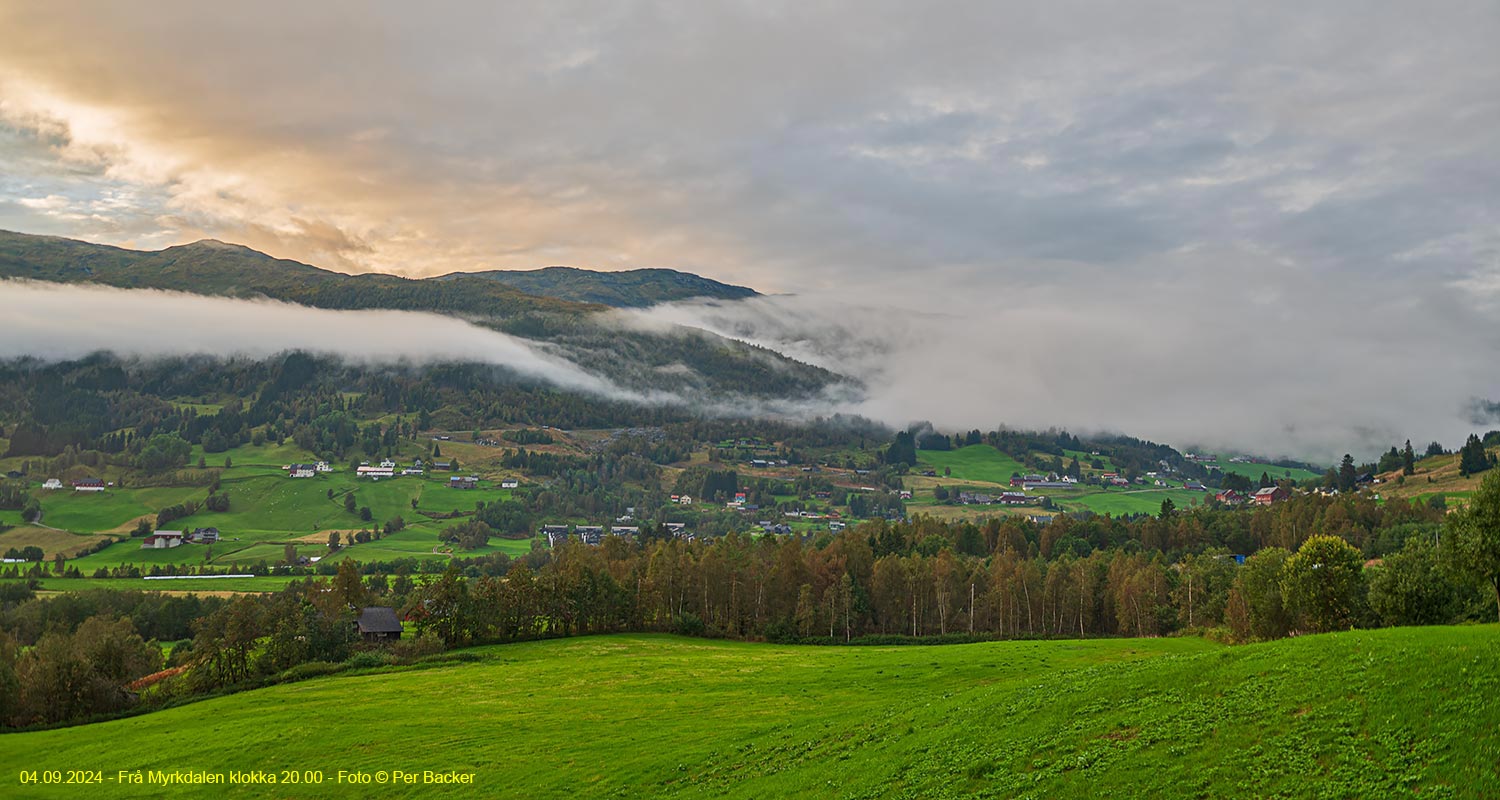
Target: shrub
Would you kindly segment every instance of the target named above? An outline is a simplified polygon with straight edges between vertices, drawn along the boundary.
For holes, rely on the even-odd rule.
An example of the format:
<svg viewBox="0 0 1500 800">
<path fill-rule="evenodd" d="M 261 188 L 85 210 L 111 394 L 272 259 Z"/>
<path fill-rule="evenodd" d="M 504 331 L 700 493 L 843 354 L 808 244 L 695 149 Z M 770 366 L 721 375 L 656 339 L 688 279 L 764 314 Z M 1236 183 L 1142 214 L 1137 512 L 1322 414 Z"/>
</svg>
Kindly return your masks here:
<svg viewBox="0 0 1500 800">
<path fill-rule="evenodd" d="M 324 661 L 309 661 L 294 666 L 282 672 L 279 677 L 279 681 L 284 682 L 298 681 L 337 673 L 345 669 L 345 665 Z"/>
</svg>

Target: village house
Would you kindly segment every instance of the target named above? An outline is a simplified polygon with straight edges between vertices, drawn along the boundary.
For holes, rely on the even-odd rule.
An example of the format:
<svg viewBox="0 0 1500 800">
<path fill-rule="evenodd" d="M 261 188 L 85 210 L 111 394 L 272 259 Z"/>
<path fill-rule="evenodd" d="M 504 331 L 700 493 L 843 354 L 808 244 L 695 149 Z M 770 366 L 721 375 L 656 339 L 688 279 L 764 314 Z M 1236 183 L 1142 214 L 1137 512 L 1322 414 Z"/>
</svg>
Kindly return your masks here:
<svg viewBox="0 0 1500 800">
<path fill-rule="evenodd" d="M 385 459 L 380 462 L 379 466 L 382 468 L 394 470 L 397 465 L 393 460 L 389 459 Z"/>
<path fill-rule="evenodd" d="M 218 542 L 220 538 L 220 531 L 215 527 L 201 527 L 196 529 L 187 537 L 190 542 L 201 544 L 212 544 Z"/>
<path fill-rule="evenodd" d="M 594 546 L 601 544 L 604 536 L 604 530 L 603 526 L 575 526 L 575 532 L 584 544 Z"/>
<path fill-rule="evenodd" d="M 357 477 L 373 479 L 394 477 L 394 469 L 382 466 L 361 466 L 356 469 Z"/>
<path fill-rule="evenodd" d="M 515 489 L 519 487 L 519 479 L 509 478 L 501 480 L 500 487 L 503 489 Z"/>
<path fill-rule="evenodd" d="M 437 470 L 448 471 L 452 471 L 454 468 L 451 461 L 435 461 L 432 467 Z"/>
<path fill-rule="evenodd" d="M 334 470 L 329 462 L 323 461 L 319 461 L 314 464 L 315 471 L 319 473 L 330 473 Z"/>
<path fill-rule="evenodd" d="M 164 549 L 177 547 L 183 543 L 184 537 L 181 531 L 158 530 L 154 533 L 145 537 L 142 541 L 141 549 Z"/>
<path fill-rule="evenodd" d="M 315 465 L 299 464 L 292 464 L 287 467 L 289 477 L 294 478 L 310 478 L 314 477 L 316 473 L 316 469 Z"/>
<path fill-rule="evenodd" d="M 419 476 L 425 474 L 422 468 L 418 466 L 413 466 L 411 467 L 403 468 L 401 472 L 402 476 Z"/>
<path fill-rule="evenodd" d="M 449 482 L 449 486 L 456 489 L 469 490 L 476 489 L 478 485 L 478 476 L 455 476 L 450 478 Z"/>
<path fill-rule="evenodd" d="M 1182 488 L 1188 490 L 1206 492 L 1208 491 L 1208 487 L 1200 482 L 1194 481 L 1187 481 L 1182 484 Z"/>
<path fill-rule="evenodd" d="M 52 478 L 45 481 L 42 485 L 43 490 L 59 490 L 63 488 L 63 485 L 60 479 Z"/>
<path fill-rule="evenodd" d="M 106 486 L 104 480 L 97 478 L 84 478 L 72 483 L 75 492 L 100 492 L 105 490 Z"/>
<path fill-rule="evenodd" d="M 394 609 L 390 607 L 366 607 L 361 609 L 356 624 L 359 634 L 365 642 L 395 641 L 400 639 L 403 632 L 403 626 Z"/>
<path fill-rule="evenodd" d="M 1253 502 L 1259 505 L 1270 505 L 1290 498 L 1290 492 L 1286 488 L 1279 486 L 1273 486 L 1260 489 L 1256 491 L 1252 498 Z"/>
</svg>

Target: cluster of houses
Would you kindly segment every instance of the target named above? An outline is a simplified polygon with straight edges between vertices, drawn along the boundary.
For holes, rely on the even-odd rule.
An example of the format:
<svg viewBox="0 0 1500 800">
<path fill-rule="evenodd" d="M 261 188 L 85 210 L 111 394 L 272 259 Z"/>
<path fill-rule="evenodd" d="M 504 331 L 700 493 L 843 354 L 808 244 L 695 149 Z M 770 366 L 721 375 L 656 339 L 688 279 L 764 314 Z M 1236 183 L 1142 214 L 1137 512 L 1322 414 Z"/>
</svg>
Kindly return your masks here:
<svg viewBox="0 0 1500 800">
<path fill-rule="evenodd" d="M 320 473 L 329 473 L 333 471 L 331 465 L 325 461 L 320 461 L 313 464 L 292 464 L 284 467 L 290 478 L 311 478 Z"/>
<path fill-rule="evenodd" d="M 356 477 L 367 478 L 374 480 L 396 477 L 398 474 L 402 476 L 420 476 L 425 474 L 425 467 L 421 459 L 416 459 L 409 467 L 402 467 L 392 460 L 387 458 L 374 465 L 364 462 L 356 467 Z"/>
<path fill-rule="evenodd" d="M 1289 499 L 1292 491 L 1282 486 L 1272 486 L 1260 489 L 1249 495 L 1231 489 L 1220 491 L 1215 495 L 1215 499 L 1222 504 L 1232 506 L 1248 503 L 1267 506 Z"/>
<path fill-rule="evenodd" d="M 1006 505 L 1024 505 L 1041 501 L 1041 496 L 1030 496 L 1020 492 L 1003 492 L 996 496 L 983 493 L 963 491 L 959 493 L 958 502 L 965 505 L 989 505 L 993 504 Z"/>
<path fill-rule="evenodd" d="M 574 535 L 584 544 L 594 546 L 601 545 L 605 537 L 609 535 L 634 538 L 639 535 L 639 526 L 614 525 L 610 526 L 586 525 L 571 526 L 564 524 L 542 525 L 541 532 L 546 538 L 550 547 L 558 547 Z M 668 531 L 675 536 L 693 539 L 691 535 L 686 533 L 686 523 L 663 523 Z"/>
<path fill-rule="evenodd" d="M 1028 491 L 1035 489 L 1067 489 L 1076 488 L 1079 481 L 1071 476 L 1060 476 L 1054 473 L 1047 475 L 1034 474 L 1020 475 L 1013 475 L 1010 481 L 1010 485 Z M 1114 476 L 1113 472 L 1105 475 Z"/>
<path fill-rule="evenodd" d="M 202 527 L 194 529 L 191 533 L 169 530 L 158 530 L 142 539 L 141 549 L 165 549 L 178 547 L 185 542 L 208 545 L 214 544 L 220 540 L 220 531 L 214 527 Z"/>
<path fill-rule="evenodd" d="M 356 467 L 356 477 L 374 480 L 404 476 L 419 476 L 424 475 L 428 466 L 420 459 L 414 460 L 411 465 L 403 467 L 390 459 L 385 459 L 375 464 L 364 462 Z M 311 478 L 321 473 L 330 473 L 335 470 L 327 461 L 320 461 L 312 464 L 293 464 L 283 467 L 290 478 Z M 451 471 L 456 467 L 452 461 L 436 461 L 431 464 L 431 468 L 438 471 Z M 502 488 L 516 488 L 520 482 L 513 480 L 508 480 L 501 483 Z M 459 486 L 459 488 L 475 488 L 472 486 Z"/>
</svg>

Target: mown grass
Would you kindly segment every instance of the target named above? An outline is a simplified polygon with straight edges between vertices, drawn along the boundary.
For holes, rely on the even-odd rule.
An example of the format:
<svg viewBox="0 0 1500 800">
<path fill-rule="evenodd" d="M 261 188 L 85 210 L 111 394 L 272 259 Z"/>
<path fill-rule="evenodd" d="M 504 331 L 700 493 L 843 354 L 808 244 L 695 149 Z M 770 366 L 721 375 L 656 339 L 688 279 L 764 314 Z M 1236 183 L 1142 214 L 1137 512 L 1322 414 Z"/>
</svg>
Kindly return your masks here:
<svg viewBox="0 0 1500 800">
<path fill-rule="evenodd" d="M 0 790 L 15 796 L 77 796 L 70 787 L 17 786 L 18 769 L 318 769 L 328 777 L 319 787 L 217 787 L 171 791 L 109 783 L 91 793 L 106 797 L 204 796 L 797 797 L 876 798 L 1038 797 L 1491 797 L 1499 793 L 1500 629 L 1492 625 L 1351 632 L 1230 648 L 1195 639 L 1008 642 L 936 647 L 795 647 L 644 636 L 595 637 L 478 649 L 476 663 L 328 677 L 225 697 L 127 719 L 69 729 L 8 735 L 0 762 Z M 338 770 L 472 770 L 474 787 L 336 785 Z"/>
<path fill-rule="evenodd" d="M 1082 508 L 1101 514 L 1108 513 L 1117 516 L 1125 514 L 1155 514 L 1160 511 L 1163 500 L 1170 498 L 1178 509 L 1185 509 L 1194 504 L 1201 504 L 1211 495 L 1207 493 L 1181 489 L 1149 488 L 1133 488 L 1129 489 L 1095 491 L 1070 497 L 1062 495 L 1055 496 L 1054 500 L 1068 510 Z"/>
<path fill-rule="evenodd" d="M 1246 463 L 1232 463 L 1226 459 L 1220 459 L 1214 466 L 1226 473 L 1241 475 L 1257 481 L 1264 472 L 1274 481 L 1289 478 L 1298 482 L 1313 478 L 1319 477 L 1322 474 L 1299 468 L 1292 468 L 1265 463 L 1256 462 Z"/>
<path fill-rule="evenodd" d="M 918 470 L 926 468 L 936 471 L 939 477 L 961 480 L 980 481 L 998 484 L 1008 484 L 1013 473 L 1019 472 L 1024 474 L 1028 472 L 1022 463 L 986 444 L 968 446 L 948 451 L 924 450 L 918 452 Z M 944 475 L 945 468 L 951 470 L 951 475 Z"/>
</svg>

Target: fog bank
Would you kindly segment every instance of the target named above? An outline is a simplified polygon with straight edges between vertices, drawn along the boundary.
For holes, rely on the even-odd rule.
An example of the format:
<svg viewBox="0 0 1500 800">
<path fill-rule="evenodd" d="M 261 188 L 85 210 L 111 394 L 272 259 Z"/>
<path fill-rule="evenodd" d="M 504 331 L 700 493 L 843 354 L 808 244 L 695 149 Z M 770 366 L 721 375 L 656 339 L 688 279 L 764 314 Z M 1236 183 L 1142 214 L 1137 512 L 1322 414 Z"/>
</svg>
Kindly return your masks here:
<svg viewBox="0 0 1500 800">
<path fill-rule="evenodd" d="M 1474 428 L 1485 398 L 1500 397 L 1500 376 L 1492 369 L 1500 352 L 1500 331 L 1491 314 L 1448 286 L 1406 280 L 1393 286 L 1277 266 L 1236 254 L 1197 255 L 1121 272 L 1058 264 L 1045 275 L 989 274 L 948 282 L 916 270 L 905 285 L 759 298 L 729 303 L 694 301 L 614 313 L 622 324 L 640 326 L 690 325 L 771 348 L 865 381 L 868 395 L 847 409 L 897 426 L 925 419 L 946 430 L 1066 427 L 1075 432 L 1119 432 L 1179 446 L 1332 462 L 1347 451 L 1366 459 L 1409 437 L 1418 449 L 1434 438 L 1453 448 Z M 1206 256 L 1218 264 L 1212 272 L 1192 267 Z"/>
<path fill-rule="evenodd" d="M 0 280 L 0 305 L 7 309 L 0 344 L 0 358 L 33 357 L 49 361 L 75 359 L 101 351 L 139 358 L 199 355 L 263 358 L 294 349 L 337 356 L 356 363 L 473 362 L 504 366 L 521 375 L 546 381 L 563 388 L 616 397 L 628 395 L 607 381 L 527 341 L 457 319 L 428 313 L 387 310 L 326 310 L 277 301 L 232 299 L 156 290 L 131 290 L 102 286 Z"/>
</svg>

